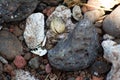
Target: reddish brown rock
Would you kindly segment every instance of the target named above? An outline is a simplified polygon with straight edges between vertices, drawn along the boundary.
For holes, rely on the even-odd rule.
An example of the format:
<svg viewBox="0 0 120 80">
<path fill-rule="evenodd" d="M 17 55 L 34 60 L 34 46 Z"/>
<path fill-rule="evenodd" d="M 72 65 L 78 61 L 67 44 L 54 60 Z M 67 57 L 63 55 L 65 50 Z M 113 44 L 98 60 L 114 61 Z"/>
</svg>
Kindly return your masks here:
<svg viewBox="0 0 120 80">
<path fill-rule="evenodd" d="M 16 56 L 15 61 L 14 59 L 14 64 L 15 64 L 17 68 L 23 68 L 26 64 L 26 60 L 21 56 Z"/>
</svg>

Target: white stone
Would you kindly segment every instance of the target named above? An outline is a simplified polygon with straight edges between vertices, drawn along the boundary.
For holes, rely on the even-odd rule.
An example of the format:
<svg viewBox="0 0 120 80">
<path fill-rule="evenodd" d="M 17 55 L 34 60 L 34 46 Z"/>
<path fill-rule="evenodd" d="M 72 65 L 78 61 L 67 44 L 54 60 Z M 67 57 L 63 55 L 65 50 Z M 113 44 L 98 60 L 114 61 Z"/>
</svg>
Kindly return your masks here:
<svg viewBox="0 0 120 80">
<path fill-rule="evenodd" d="M 41 13 L 35 13 L 33 14 L 32 14 L 27 18 L 26 23 L 26 27 L 24 33 L 24 38 L 26 43 L 29 49 L 30 48 L 31 49 L 40 48 L 41 51 L 40 51 L 39 50 L 39 54 L 37 50 L 37 53 L 39 55 L 43 55 L 43 53 L 41 53 L 40 52 L 42 52 L 42 48 L 40 47 L 43 47 L 45 45 L 46 39 L 44 31 L 44 26 L 45 28 L 44 23 L 44 15 Z M 33 50 L 32 52 L 36 54 Z M 43 52 L 46 52 L 44 50 L 46 49 L 44 49 Z"/>
<path fill-rule="evenodd" d="M 0 31 L 2 28 L 2 26 L 0 26 Z"/>
<path fill-rule="evenodd" d="M 82 18 L 82 15 L 80 6 L 75 5 L 72 10 L 72 14 L 74 19 L 78 21 Z"/>
<path fill-rule="evenodd" d="M 106 40 L 102 42 L 102 46 L 104 50 L 104 58 L 110 62 L 112 63 L 112 67 L 110 72 L 108 74 L 106 80 L 120 80 L 120 44 L 118 44 L 115 42 L 111 40 Z"/>
<path fill-rule="evenodd" d="M 104 40 L 111 39 L 111 40 L 115 38 L 114 37 L 108 34 L 104 34 L 106 35 L 103 35 L 103 38 Z"/>
<path fill-rule="evenodd" d="M 64 22 L 66 23 L 66 22 L 70 17 L 71 19 L 71 16 L 72 14 L 70 9 L 62 5 L 61 5 L 59 6 L 58 6 L 55 10 L 48 18 L 46 22 L 47 26 L 50 26 L 50 23 L 54 17 L 61 17 Z"/>
</svg>

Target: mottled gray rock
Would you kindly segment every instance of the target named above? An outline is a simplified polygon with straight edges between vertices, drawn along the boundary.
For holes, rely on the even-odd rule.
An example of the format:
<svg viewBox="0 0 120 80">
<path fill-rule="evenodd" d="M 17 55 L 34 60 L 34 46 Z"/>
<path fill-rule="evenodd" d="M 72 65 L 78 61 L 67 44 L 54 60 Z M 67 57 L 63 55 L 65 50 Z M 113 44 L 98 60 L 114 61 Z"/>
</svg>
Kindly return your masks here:
<svg viewBox="0 0 120 80">
<path fill-rule="evenodd" d="M 35 69 L 39 68 L 40 62 L 39 61 L 39 57 L 36 57 L 32 58 L 29 62 L 29 66 L 34 69 Z"/>
<path fill-rule="evenodd" d="M 7 31 L 0 31 L 0 55 L 6 59 L 10 60 L 14 59 L 16 55 L 21 55 L 23 53 L 22 50 L 22 45 L 19 40 L 18 40 L 16 36 L 15 36 L 11 33 Z"/>
<path fill-rule="evenodd" d="M 3 21 L 7 22 L 14 21 L 19 21 L 23 19 L 24 19 L 34 11 L 37 5 L 38 1 L 36 0 L 0 0 L 0 23 L 5 22 Z"/>
<path fill-rule="evenodd" d="M 48 52 L 48 58 L 51 65 L 56 68 L 59 69 L 63 70 L 68 71 L 78 70 L 86 68 L 92 64 L 95 59 L 97 55 L 97 51 L 96 51 L 98 47 L 98 36 L 97 34 L 94 26 L 90 20 L 85 18 L 86 19 L 81 20 L 72 32 L 73 33 L 70 33 L 68 37 L 64 39 L 59 42 L 58 43 L 55 47 Z"/>
<path fill-rule="evenodd" d="M 103 61 L 97 61 L 90 67 L 90 71 L 92 75 L 98 76 L 102 75 L 106 73 L 110 70 L 111 67 L 107 62 Z"/>
<path fill-rule="evenodd" d="M 120 11 L 120 6 L 119 6 L 113 11 L 112 12 L 112 13 L 105 18 L 103 22 L 103 29 L 106 33 L 111 35 L 115 37 L 120 37 L 120 13 L 119 15 Z"/>
<path fill-rule="evenodd" d="M 115 42 L 111 40 L 106 40 L 102 42 L 102 46 L 104 50 L 104 58 L 108 61 L 112 63 L 112 67 L 110 71 L 107 75 L 106 80 L 120 80 L 120 44 L 118 44 Z"/>
</svg>

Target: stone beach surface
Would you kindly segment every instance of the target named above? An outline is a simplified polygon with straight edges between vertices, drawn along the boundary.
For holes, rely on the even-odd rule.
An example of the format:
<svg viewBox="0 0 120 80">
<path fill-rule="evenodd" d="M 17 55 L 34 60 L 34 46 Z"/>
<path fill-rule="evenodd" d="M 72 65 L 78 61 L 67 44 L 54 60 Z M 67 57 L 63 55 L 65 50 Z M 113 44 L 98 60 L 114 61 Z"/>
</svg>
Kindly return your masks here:
<svg viewBox="0 0 120 80">
<path fill-rule="evenodd" d="M 119 13 L 120 5 L 119 7 L 120 0 L 48 0 L 16 0 L 0 0 L 0 80 L 120 80 L 119 60 L 120 48 L 120 44 L 119 17 L 120 17 Z"/>
</svg>

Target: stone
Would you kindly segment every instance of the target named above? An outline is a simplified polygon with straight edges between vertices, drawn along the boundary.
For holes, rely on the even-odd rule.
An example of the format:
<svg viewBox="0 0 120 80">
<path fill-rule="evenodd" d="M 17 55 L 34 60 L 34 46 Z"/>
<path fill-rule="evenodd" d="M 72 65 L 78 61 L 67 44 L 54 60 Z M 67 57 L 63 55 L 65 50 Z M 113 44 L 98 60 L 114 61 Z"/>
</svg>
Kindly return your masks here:
<svg viewBox="0 0 120 80">
<path fill-rule="evenodd" d="M 31 50 L 31 52 L 40 56 L 42 56 L 46 54 L 47 52 L 47 50 L 45 49 L 43 49 L 44 44 L 45 46 L 46 41 L 46 37 L 44 31 L 44 26 L 45 28 L 44 23 L 44 15 L 41 13 L 36 13 L 32 14 L 27 18 L 26 23 L 26 27 L 24 33 L 24 38 L 26 43 L 28 47 L 29 48 L 34 50 Z"/>
<path fill-rule="evenodd" d="M 23 50 L 22 44 L 20 42 L 17 38 L 17 37 L 13 35 L 13 34 L 8 31 L 3 30 L 1 31 L 0 32 L 0 55 L 6 59 L 11 60 L 12 60 L 16 57 L 15 56 L 23 54 L 22 50 Z"/>
<path fill-rule="evenodd" d="M 4 67 L 4 72 L 8 72 L 6 73 L 11 74 L 12 70 L 13 72 L 13 67 L 9 64 L 5 64 Z"/>
<path fill-rule="evenodd" d="M 48 59 L 51 65 L 56 68 L 59 69 L 67 71 L 71 71 L 80 70 L 86 68 L 92 64 L 95 59 L 97 55 L 98 41 L 98 36 L 94 26 L 90 20 L 85 18 L 81 20 L 77 25 L 72 32 L 72 33 L 69 34 L 67 38 L 63 39 L 60 41 L 58 43 L 54 48 L 48 51 Z"/>
<path fill-rule="evenodd" d="M 40 64 L 39 59 L 39 57 L 35 57 L 33 58 L 28 62 L 30 67 L 34 69 L 35 69 L 39 68 Z"/>
<path fill-rule="evenodd" d="M 22 56 L 19 55 L 15 57 L 14 61 L 13 61 L 17 68 L 24 68 L 27 62 L 26 61 Z"/>
<path fill-rule="evenodd" d="M 56 6 L 61 2 L 63 1 L 61 0 L 37 0 L 40 1 L 47 4 L 47 5 L 52 6 Z"/>
<path fill-rule="evenodd" d="M 0 57 L 0 61 L 4 64 L 8 64 L 8 61 L 4 58 L 1 56 Z"/>
<path fill-rule="evenodd" d="M 24 19 L 34 11 L 38 3 L 38 1 L 36 0 L 25 0 L 27 1 L 21 0 L 16 0 L 18 1 L 14 0 L 1 0 L 0 3 L 0 7 L 1 5 L 0 10 L 0 23 L 3 23 L 4 21 L 7 22 L 15 21 L 19 21 Z"/>
<path fill-rule="evenodd" d="M 25 61 L 26 60 L 30 60 L 31 56 L 32 57 L 31 53 L 26 53 L 24 56 Z"/>
<path fill-rule="evenodd" d="M 58 5 L 60 6 L 56 7 L 55 11 L 49 16 L 46 22 L 47 26 L 50 26 L 50 24 L 54 17 L 58 17 L 62 18 L 62 20 L 66 23 L 69 18 L 71 18 L 72 12 L 71 14 L 71 10 L 67 7 L 63 5 Z"/>
<path fill-rule="evenodd" d="M 3 65 L 0 61 L 0 74 L 4 73 L 3 72 Z"/>
<path fill-rule="evenodd" d="M 74 19 L 78 21 L 82 18 L 82 14 L 80 6 L 75 5 L 72 10 L 72 15 Z"/>
<path fill-rule="evenodd" d="M 13 76 L 11 80 L 40 80 L 34 77 L 34 76 L 30 74 L 30 72 L 19 69 L 17 70 L 15 70 L 16 75 L 14 77 Z"/>
<path fill-rule="evenodd" d="M 112 66 L 110 71 L 107 75 L 106 80 L 120 80 L 120 67 L 119 69 L 120 65 L 120 62 L 119 64 L 120 60 L 119 57 L 120 59 L 120 44 L 118 44 L 115 42 L 111 40 L 105 40 L 102 42 L 102 46 L 104 50 L 104 58 L 108 61 L 112 63 Z"/>
<path fill-rule="evenodd" d="M 111 69 L 111 65 L 106 62 L 102 61 L 96 61 L 90 68 L 90 72 L 92 75 L 99 76 L 105 74 Z"/>
<path fill-rule="evenodd" d="M 114 10 L 107 16 L 105 18 L 103 22 L 103 29 L 105 32 L 106 33 L 114 37 L 119 37 L 120 38 L 119 34 L 120 36 L 120 25 L 119 20 L 120 22 L 120 16 L 119 18 L 120 14 L 119 15 L 120 11 L 120 6 L 119 6 Z"/>
<path fill-rule="evenodd" d="M 108 34 L 104 34 L 103 37 L 104 40 L 110 39 L 111 40 L 116 39 L 114 37 Z"/>
<path fill-rule="evenodd" d="M 45 67 L 46 74 L 47 73 L 51 73 L 52 69 L 50 65 L 51 64 L 47 64 Z"/>
</svg>

